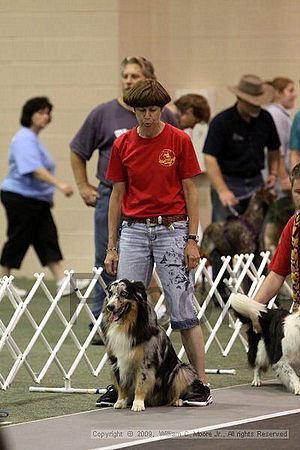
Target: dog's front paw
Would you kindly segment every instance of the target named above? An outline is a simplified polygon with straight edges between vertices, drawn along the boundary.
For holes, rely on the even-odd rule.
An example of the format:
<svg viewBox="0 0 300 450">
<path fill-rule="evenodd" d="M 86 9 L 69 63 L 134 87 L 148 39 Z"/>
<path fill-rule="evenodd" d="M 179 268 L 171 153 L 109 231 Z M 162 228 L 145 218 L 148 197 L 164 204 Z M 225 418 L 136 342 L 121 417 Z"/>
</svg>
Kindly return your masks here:
<svg viewBox="0 0 300 450">
<path fill-rule="evenodd" d="M 295 385 L 294 390 L 294 394 L 296 395 L 300 395 L 300 381 Z"/>
<path fill-rule="evenodd" d="M 127 399 L 118 399 L 116 403 L 114 404 L 114 408 L 117 409 L 123 409 L 127 408 Z"/>
<path fill-rule="evenodd" d="M 251 385 L 255 387 L 260 387 L 262 384 L 260 378 L 255 377 L 252 382 Z"/>
<path fill-rule="evenodd" d="M 134 400 L 133 403 L 131 410 L 137 412 L 144 411 L 145 409 L 144 401 L 142 400 Z"/>
<path fill-rule="evenodd" d="M 171 404 L 173 406 L 179 407 L 183 406 L 183 400 L 179 398 L 179 399 L 174 400 Z"/>
</svg>

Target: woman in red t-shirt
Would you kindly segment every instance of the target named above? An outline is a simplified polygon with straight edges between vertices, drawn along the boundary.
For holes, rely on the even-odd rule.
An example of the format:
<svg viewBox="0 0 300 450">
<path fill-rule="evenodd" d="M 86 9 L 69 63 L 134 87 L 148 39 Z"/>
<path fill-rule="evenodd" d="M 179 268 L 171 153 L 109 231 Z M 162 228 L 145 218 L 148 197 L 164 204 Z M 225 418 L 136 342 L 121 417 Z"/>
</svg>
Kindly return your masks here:
<svg viewBox="0 0 300 450">
<path fill-rule="evenodd" d="M 163 107 L 172 99 L 160 83 L 149 79 L 138 82 L 123 98 L 125 103 L 134 109 L 138 126 L 119 137 L 114 144 L 106 177 L 114 183 L 109 208 L 109 234 L 107 254 L 105 265 L 107 272 L 114 274 L 119 278 L 126 278 L 141 281 L 148 287 L 153 269 L 155 264 L 164 292 L 168 312 L 171 318 L 172 328 L 180 331 L 183 343 L 188 357 L 203 384 L 203 391 L 198 400 L 200 406 L 208 404 L 212 401 L 206 378 L 204 360 L 205 355 L 203 338 L 194 301 L 194 270 L 198 265 L 200 256 L 197 244 L 197 233 L 199 221 L 199 200 L 195 177 L 201 173 L 196 154 L 190 139 L 186 133 L 160 120 Z M 121 218 L 122 218 L 120 237 L 118 241 Z"/>
</svg>

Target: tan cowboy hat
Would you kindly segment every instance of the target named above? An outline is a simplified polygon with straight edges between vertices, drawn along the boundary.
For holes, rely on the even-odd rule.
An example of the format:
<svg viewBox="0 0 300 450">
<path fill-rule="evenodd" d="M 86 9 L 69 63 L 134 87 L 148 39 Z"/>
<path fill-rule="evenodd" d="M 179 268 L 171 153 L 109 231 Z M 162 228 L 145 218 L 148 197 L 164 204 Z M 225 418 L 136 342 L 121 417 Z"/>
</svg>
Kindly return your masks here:
<svg viewBox="0 0 300 450">
<path fill-rule="evenodd" d="M 264 84 L 262 80 L 258 76 L 254 75 L 243 75 L 238 85 L 236 86 L 228 86 L 229 90 L 235 94 L 239 98 L 246 101 L 251 104 L 257 106 L 261 106 L 268 103 L 272 101 L 274 94 L 274 90 L 272 86 L 268 84 Z"/>
</svg>

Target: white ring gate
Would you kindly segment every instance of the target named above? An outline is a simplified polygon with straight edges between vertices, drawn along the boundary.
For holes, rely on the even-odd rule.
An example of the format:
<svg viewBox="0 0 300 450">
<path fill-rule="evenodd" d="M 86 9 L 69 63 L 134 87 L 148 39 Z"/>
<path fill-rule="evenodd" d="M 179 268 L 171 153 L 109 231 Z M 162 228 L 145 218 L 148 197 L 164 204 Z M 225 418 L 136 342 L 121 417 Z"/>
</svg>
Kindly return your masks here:
<svg viewBox="0 0 300 450">
<path fill-rule="evenodd" d="M 96 283 L 99 282 L 105 289 L 105 284 L 101 276 L 102 268 L 94 268 L 90 283 L 83 296 L 76 284 L 75 271 L 65 271 L 66 277 L 58 292 L 53 296 L 44 281 L 44 273 L 35 274 L 35 282 L 24 300 L 17 294 L 12 283 L 13 277 L 2 277 L 0 288 L 0 314 L 3 298 L 7 296 L 14 311 L 6 327 L 0 317 L 0 388 L 5 391 L 13 382 L 17 374 L 23 365 L 34 382 L 40 385 L 51 365 L 55 363 L 64 380 L 64 387 L 49 387 L 34 386 L 30 387 L 30 391 L 76 393 L 101 393 L 106 390 L 97 388 L 85 389 L 73 388 L 71 384 L 72 377 L 81 360 L 85 361 L 87 367 L 91 374 L 98 377 L 108 360 L 106 352 L 98 365 L 94 367 L 86 352 L 96 332 L 101 334 L 100 325 L 102 315 L 96 320 L 92 313 L 88 303 Z M 237 337 L 247 352 L 247 343 L 241 332 L 241 323 L 232 316 L 229 303 L 224 303 L 217 288 L 227 271 L 228 277 L 225 281 L 231 292 L 243 292 L 242 283 L 246 276 L 251 280 L 251 286 L 246 295 L 253 297 L 263 281 L 264 277 L 263 273 L 269 258 L 269 251 L 261 255 L 262 259 L 258 269 L 253 265 L 254 254 L 238 255 L 234 258 L 228 257 L 222 257 L 223 264 L 217 278 L 213 281 L 206 265 L 206 259 L 201 260 L 196 273 L 196 283 L 203 282 L 210 287 L 201 305 L 198 304 L 198 317 L 210 333 L 205 345 L 205 353 L 207 353 L 213 341 L 215 341 L 222 355 L 227 357 Z M 38 289 L 42 289 L 50 305 L 39 325 L 28 308 Z M 22 352 L 12 334 L 23 316 L 25 316 L 35 332 Z M 74 288 L 78 303 L 68 321 L 60 307 L 60 302 L 64 289 L 69 284 Z M 42 341 L 49 356 L 38 374 L 29 362 L 27 357 L 33 352 L 38 338 Z M 55 312 L 64 328 L 62 333 L 53 348 L 45 335 L 45 330 L 50 318 Z M 71 338 L 77 350 L 76 356 L 68 370 L 64 367 L 64 363 L 59 359 L 58 354 L 67 337 Z M 93 326 L 82 344 L 76 335 L 74 329 L 74 325 L 84 310 Z M 211 325 L 206 315 L 207 308 L 214 295 L 221 307 L 220 314 L 215 324 Z M 217 333 L 227 316 L 232 335 L 224 349 L 217 335 Z M 1 372 L 1 352 L 5 347 L 12 357 L 13 363 L 6 377 Z M 235 369 L 206 369 L 207 373 L 235 374 Z M 164 300 L 163 292 L 155 308 L 157 310 Z M 178 354 L 179 358 L 183 357 L 185 351 L 183 345 Z M 170 325 L 166 334 L 171 335 L 172 330 Z M 291 293 L 291 289 L 286 282 L 286 287 Z"/>
</svg>

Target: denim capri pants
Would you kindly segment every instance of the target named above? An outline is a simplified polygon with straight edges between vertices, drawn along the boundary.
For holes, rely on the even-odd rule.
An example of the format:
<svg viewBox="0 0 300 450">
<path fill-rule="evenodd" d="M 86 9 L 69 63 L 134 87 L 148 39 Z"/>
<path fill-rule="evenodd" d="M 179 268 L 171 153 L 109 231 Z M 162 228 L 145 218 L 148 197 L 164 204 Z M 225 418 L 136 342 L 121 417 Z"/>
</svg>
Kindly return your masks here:
<svg viewBox="0 0 300 450">
<path fill-rule="evenodd" d="M 120 231 L 118 275 L 119 279 L 125 278 L 136 281 L 142 281 L 147 288 L 150 282 L 155 263 L 157 273 L 160 279 L 163 289 L 166 303 L 166 307 L 171 319 L 171 325 L 174 330 L 182 330 L 192 328 L 199 324 L 194 297 L 194 270 L 187 271 L 184 261 L 184 251 L 187 243 L 188 225 L 187 221 L 181 221 L 175 222 L 169 227 L 162 225 L 148 225 L 143 223 L 131 222 L 123 220 Z"/>
</svg>

